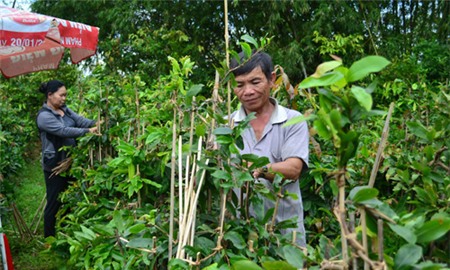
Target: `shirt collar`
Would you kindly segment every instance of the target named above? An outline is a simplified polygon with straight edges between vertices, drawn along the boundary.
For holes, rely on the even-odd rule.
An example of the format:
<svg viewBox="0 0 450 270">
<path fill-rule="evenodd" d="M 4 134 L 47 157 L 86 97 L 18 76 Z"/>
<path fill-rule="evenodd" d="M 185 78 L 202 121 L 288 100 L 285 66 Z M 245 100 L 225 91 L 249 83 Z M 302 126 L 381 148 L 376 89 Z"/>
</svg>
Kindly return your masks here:
<svg viewBox="0 0 450 270">
<path fill-rule="evenodd" d="M 43 105 L 44 108 L 50 111 L 54 114 L 58 116 L 59 116 L 59 113 L 58 113 L 54 110 L 48 106 L 46 102 L 44 102 Z M 68 113 L 67 108 L 67 106 L 65 105 L 61 106 L 60 109 L 61 109 L 66 113 Z"/>
<path fill-rule="evenodd" d="M 286 110 L 284 110 L 282 106 L 278 104 L 277 100 L 271 97 L 270 96 L 270 101 L 275 107 L 273 112 L 272 113 L 270 121 L 273 124 L 284 122 L 287 120 L 287 115 Z M 247 115 L 242 105 L 240 108 L 234 116 L 233 118 L 234 122 L 239 122 L 243 121 L 246 117 Z"/>
</svg>

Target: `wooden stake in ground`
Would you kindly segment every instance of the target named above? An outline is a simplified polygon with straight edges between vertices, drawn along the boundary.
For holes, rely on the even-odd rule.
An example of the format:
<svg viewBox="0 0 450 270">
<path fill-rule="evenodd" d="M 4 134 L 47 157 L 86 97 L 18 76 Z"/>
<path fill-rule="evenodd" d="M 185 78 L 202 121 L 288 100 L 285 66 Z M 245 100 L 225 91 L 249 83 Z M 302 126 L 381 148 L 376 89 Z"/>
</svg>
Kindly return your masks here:
<svg viewBox="0 0 450 270">
<path fill-rule="evenodd" d="M 31 230 L 32 229 L 34 225 L 35 229 L 33 230 L 33 234 L 36 234 L 39 224 L 43 215 L 45 204 L 46 206 L 46 195 L 45 193 L 38 208 L 36 211 L 34 216 L 30 225 Z"/>
<path fill-rule="evenodd" d="M 381 139 L 377 153 L 374 165 L 372 169 L 371 174 L 369 181 L 369 187 L 373 187 L 375 180 L 375 178 L 379 168 L 381 160 L 381 156 L 384 150 L 389 132 L 389 124 L 390 120 L 394 107 L 394 103 L 391 103 L 390 106 L 387 117 L 386 118 L 385 123 L 382 134 Z"/>
<path fill-rule="evenodd" d="M 176 97 L 175 94 L 173 98 L 173 103 L 174 107 L 173 112 L 174 116 L 173 121 L 173 127 L 172 131 L 173 133 L 172 140 L 172 144 L 171 167 L 171 171 L 170 194 L 170 210 L 169 233 L 169 261 L 172 257 L 173 247 L 173 240 L 174 212 L 174 208 L 175 202 L 174 204 L 175 178 L 175 174 L 176 166 L 175 168 L 176 154 L 176 143 L 177 133 L 176 135 L 177 127 L 176 122 L 177 118 Z"/>
<path fill-rule="evenodd" d="M 12 202 L 11 207 L 13 210 L 13 215 L 15 223 L 16 223 L 16 227 L 18 231 L 21 238 L 22 239 L 28 241 L 32 240 L 33 239 L 33 235 L 30 230 L 19 211 L 15 203 L 13 203 Z"/>
</svg>

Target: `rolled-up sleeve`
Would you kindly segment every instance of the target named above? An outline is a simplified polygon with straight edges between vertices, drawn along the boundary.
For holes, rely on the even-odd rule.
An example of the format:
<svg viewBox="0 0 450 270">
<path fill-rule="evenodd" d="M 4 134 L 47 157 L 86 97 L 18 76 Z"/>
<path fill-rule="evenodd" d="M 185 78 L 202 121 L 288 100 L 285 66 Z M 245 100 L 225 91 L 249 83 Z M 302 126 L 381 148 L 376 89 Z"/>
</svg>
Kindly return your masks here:
<svg viewBox="0 0 450 270">
<path fill-rule="evenodd" d="M 76 125 L 76 127 L 85 128 L 89 128 L 95 125 L 96 123 L 96 121 L 85 118 L 79 115 L 70 109 L 68 107 L 67 110 L 70 114 L 70 117 L 75 121 Z"/>
<path fill-rule="evenodd" d="M 43 112 L 38 115 L 37 120 L 37 124 L 40 129 L 51 134 L 64 138 L 74 138 L 82 136 L 89 132 L 89 127 L 67 127 L 62 123 L 63 122 L 50 112 Z"/>
<path fill-rule="evenodd" d="M 296 124 L 285 127 L 284 128 L 285 135 L 281 153 L 282 153 L 282 160 L 285 160 L 289 158 L 296 157 L 302 159 L 305 165 L 309 167 L 309 132 L 308 127 L 306 122 L 302 122 L 297 124 Z M 295 116 L 292 115 L 288 115 L 288 120 Z M 300 115 L 300 113 L 297 114 Z"/>
</svg>

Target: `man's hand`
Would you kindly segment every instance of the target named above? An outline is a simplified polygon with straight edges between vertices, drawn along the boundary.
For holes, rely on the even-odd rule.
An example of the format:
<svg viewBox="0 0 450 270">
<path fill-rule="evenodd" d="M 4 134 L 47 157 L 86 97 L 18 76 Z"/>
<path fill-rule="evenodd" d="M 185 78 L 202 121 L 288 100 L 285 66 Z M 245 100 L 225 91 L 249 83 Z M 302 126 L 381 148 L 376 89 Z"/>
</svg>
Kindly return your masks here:
<svg viewBox="0 0 450 270">
<path fill-rule="evenodd" d="M 260 168 L 258 168 L 252 172 L 252 176 L 256 179 L 257 178 L 267 178 L 269 172 L 269 168 L 268 166 L 264 166 Z"/>
</svg>

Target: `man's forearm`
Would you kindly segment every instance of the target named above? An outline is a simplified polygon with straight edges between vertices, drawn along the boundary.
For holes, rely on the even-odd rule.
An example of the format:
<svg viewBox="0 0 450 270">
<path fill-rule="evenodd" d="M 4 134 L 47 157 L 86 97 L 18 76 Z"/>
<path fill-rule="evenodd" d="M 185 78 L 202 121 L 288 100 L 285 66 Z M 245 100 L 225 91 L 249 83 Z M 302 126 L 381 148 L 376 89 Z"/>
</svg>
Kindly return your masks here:
<svg viewBox="0 0 450 270">
<path fill-rule="evenodd" d="M 303 161 L 298 158 L 288 158 L 287 160 L 280 162 L 267 164 L 267 168 L 259 168 L 252 173 L 255 178 L 261 177 L 266 179 L 272 182 L 275 177 L 275 173 L 281 173 L 284 177 L 284 179 L 297 180 L 299 177 L 303 167 Z"/>
</svg>

